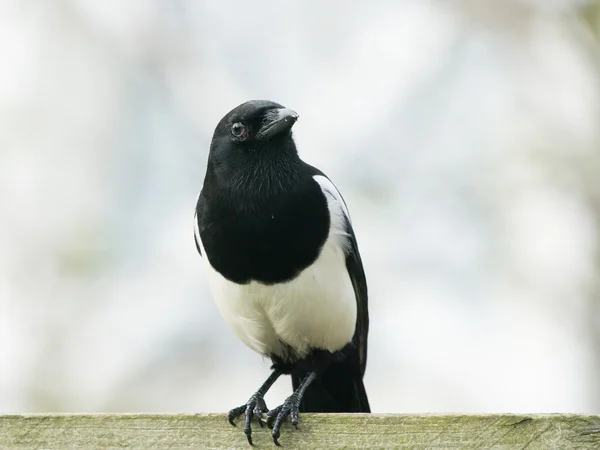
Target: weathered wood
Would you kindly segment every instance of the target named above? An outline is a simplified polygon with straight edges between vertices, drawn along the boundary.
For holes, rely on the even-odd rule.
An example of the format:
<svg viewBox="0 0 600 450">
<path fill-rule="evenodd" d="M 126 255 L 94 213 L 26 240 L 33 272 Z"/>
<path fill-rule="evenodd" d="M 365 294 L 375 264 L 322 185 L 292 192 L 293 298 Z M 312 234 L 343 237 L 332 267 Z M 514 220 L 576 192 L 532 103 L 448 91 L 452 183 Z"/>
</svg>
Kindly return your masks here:
<svg viewBox="0 0 600 450">
<path fill-rule="evenodd" d="M 429 415 L 303 414 L 300 419 L 300 430 L 294 430 L 287 423 L 282 431 L 281 442 L 285 449 L 339 448 L 462 449 L 600 449 L 600 416 L 564 415 Z M 224 414 L 178 415 L 152 415 L 138 414 L 122 415 L 0 415 L 0 449 L 72 449 L 79 448 L 102 449 L 110 448 L 157 449 L 195 448 L 200 449 L 250 449 L 241 428 L 229 425 Z M 255 426 L 254 434 L 255 448 L 274 448 L 268 429 Z"/>
</svg>

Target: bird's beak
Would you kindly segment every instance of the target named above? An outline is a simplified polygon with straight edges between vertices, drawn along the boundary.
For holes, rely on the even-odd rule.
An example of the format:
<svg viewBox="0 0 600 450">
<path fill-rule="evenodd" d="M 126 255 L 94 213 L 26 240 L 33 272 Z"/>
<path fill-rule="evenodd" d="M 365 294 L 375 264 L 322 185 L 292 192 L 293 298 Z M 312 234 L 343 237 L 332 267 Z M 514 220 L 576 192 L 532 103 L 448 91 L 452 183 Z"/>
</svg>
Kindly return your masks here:
<svg viewBox="0 0 600 450">
<path fill-rule="evenodd" d="M 295 111 L 287 108 L 279 108 L 267 112 L 265 120 L 255 137 L 260 140 L 269 139 L 276 135 L 290 130 L 297 120 L 299 116 Z"/>
</svg>

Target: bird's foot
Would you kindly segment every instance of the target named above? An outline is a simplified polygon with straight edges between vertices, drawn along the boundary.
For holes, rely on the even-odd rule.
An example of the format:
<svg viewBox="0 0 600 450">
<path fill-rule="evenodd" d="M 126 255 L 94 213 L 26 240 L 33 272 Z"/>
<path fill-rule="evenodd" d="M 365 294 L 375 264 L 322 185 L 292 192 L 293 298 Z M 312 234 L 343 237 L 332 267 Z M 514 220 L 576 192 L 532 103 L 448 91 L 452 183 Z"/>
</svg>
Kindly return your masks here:
<svg viewBox="0 0 600 450">
<path fill-rule="evenodd" d="M 253 417 L 256 418 L 260 426 L 263 427 L 264 423 L 262 419 L 262 414 L 268 412 L 268 410 L 262 393 L 258 392 L 251 396 L 251 397 L 246 404 L 231 410 L 228 415 L 228 420 L 232 425 L 236 426 L 234 419 L 244 414 L 245 418 L 244 426 L 243 430 L 247 437 L 249 444 L 252 445 L 252 435 L 251 422 Z"/>
<path fill-rule="evenodd" d="M 288 416 L 290 416 L 292 425 L 298 430 L 298 425 L 299 407 L 301 398 L 296 392 L 287 398 L 283 404 L 267 412 L 267 424 L 269 428 L 272 428 L 272 436 L 275 445 L 279 446 L 281 445 L 278 441 L 280 434 L 280 428 Z"/>
</svg>

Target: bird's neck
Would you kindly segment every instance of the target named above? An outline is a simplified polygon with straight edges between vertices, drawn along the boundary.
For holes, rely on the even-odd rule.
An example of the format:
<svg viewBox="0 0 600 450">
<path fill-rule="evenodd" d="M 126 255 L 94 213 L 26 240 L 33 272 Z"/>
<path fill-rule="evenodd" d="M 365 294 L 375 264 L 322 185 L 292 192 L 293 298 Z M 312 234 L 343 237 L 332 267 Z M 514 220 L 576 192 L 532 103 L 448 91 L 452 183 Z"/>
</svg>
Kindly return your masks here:
<svg viewBox="0 0 600 450">
<path fill-rule="evenodd" d="M 250 152 L 234 164 L 229 164 L 225 167 L 216 167 L 210 163 L 207 172 L 207 178 L 211 179 L 211 184 L 215 190 L 216 194 L 224 200 L 235 198 L 235 203 L 241 205 L 245 208 L 259 209 L 294 192 L 303 181 L 302 172 L 302 163 L 295 149 L 262 149 Z"/>
</svg>

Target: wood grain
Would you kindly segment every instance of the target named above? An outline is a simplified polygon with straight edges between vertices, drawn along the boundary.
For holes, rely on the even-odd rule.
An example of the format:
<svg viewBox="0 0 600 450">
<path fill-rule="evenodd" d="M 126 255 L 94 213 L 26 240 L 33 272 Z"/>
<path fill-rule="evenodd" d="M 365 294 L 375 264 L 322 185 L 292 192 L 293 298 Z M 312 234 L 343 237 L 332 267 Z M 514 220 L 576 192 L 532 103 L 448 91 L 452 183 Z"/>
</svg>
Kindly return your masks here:
<svg viewBox="0 0 600 450">
<path fill-rule="evenodd" d="M 300 430 L 295 430 L 285 424 L 280 441 L 285 449 L 340 449 L 344 448 L 379 449 L 600 449 L 600 416 L 566 415 L 394 415 L 364 414 L 303 414 L 300 418 Z M 0 415 L 0 449 L 77 449 L 81 448 L 106 449 L 130 448 L 135 449 L 251 449 L 240 427 L 231 427 L 223 414 L 174 415 L 131 414 L 127 415 L 100 414 L 96 415 Z M 254 448 L 274 448 L 269 429 L 254 425 Z"/>
</svg>

